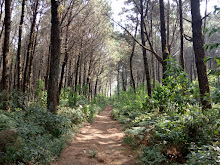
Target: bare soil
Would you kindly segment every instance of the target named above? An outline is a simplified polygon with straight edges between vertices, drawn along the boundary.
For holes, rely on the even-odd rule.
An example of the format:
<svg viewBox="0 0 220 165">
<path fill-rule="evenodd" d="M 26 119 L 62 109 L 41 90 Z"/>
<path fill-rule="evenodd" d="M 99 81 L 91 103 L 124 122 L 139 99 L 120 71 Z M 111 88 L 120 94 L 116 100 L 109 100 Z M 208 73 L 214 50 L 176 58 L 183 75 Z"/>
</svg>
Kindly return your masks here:
<svg viewBox="0 0 220 165">
<path fill-rule="evenodd" d="M 122 140 L 125 135 L 122 128 L 119 123 L 118 123 L 111 118 L 111 114 L 113 107 L 108 105 L 95 119 L 93 123 L 88 125 L 83 128 L 81 128 L 79 133 L 71 143 L 71 144 L 64 149 L 60 156 L 60 159 L 52 165 L 135 165 L 135 161 L 131 151 L 130 151 L 128 147 L 122 145 Z"/>
</svg>

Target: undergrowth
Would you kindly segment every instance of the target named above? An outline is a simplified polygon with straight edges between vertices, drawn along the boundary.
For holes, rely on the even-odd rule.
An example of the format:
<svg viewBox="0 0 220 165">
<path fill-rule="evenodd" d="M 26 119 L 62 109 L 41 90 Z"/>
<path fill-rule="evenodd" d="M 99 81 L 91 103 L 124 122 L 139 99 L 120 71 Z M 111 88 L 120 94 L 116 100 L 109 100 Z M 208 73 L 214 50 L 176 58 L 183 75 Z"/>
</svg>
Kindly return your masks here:
<svg viewBox="0 0 220 165">
<path fill-rule="evenodd" d="M 210 164 L 214 165 L 220 163 L 220 145 L 219 141 L 220 133 L 220 116 L 219 85 L 218 76 L 210 75 L 209 79 L 211 83 L 211 96 L 205 97 L 212 102 L 213 109 L 203 111 L 199 103 L 199 94 L 198 81 L 190 82 L 187 75 L 182 70 L 180 66 L 171 58 L 168 61 L 167 78 L 163 81 L 168 85 L 164 86 L 157 83 L 152 93 L 152 99 L 147 96 L 147 90 L 144 86 L 140 86 L 136 91 L 136 93 L 131 90 L 125 92 L 121 92 L 119 96 L 115 96 L 111 99 L 114 101 L 113 117 L 122 123 L 126 130 L 126 135 L 123 142 L 130 145 L 134 149 L 138 151 L 139 155 L 139 164 L 184 164 L 189 165 Z"/>
<path fill-rule="evenodd" d="M 46 110 L 46 93 L 43 88 L 42 81 L 38 81 L 39 88 L 36 89 L 35 95 L 35 99 L 29 103 L 29 106 L 23 104 L 22 103 L 22 108 L 17 108 L 20 104 L 21 93 L 18 97 L 14 91 L 11 95 L 11 112 L 0 110 L 0 164 L 47 164 L 53 161 L 57 158 L 69 139 L 70 139 L 83 122 L 92 122 L 97 113 L 101 111 L 106 103 L 102 100 L 101 102 L 101 96 L 89 103 L 85 97 L 78 95 L 69 88 L 63 88 L 60 99 L 60 106 L 56 115 Z"/>
</svg>

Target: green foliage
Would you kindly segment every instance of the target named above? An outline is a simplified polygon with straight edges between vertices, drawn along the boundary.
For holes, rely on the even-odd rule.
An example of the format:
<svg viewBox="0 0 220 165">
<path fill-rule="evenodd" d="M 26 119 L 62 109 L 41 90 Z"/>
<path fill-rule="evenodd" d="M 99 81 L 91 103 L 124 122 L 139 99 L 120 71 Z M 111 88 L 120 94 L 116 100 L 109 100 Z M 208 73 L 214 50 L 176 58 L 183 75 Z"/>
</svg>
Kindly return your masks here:
<svg viewBox="0 0 220 165">
<path fill-rule="evenodd" d="M 35 102 L 41 105 L 42 106 L 46 107 L 47 101 L 47 92 L 45 90 L 45 85 L 43 80 L 38 80 L 37 83 L 34 94 L 35 94 Z"/>
<path fill-rule="evenodd" d="M 188 159 L 186 163 L 185 163 L 186 165 L 191 164 L 196 165 L 203 164 L 207 164 L 218 165 L 220 162 L 220 149 L 219 145 L 215 144 L 211 145 L 204 145 L 200 147 L 197 146 L 193 143 L 192 142 L 190 149 L 191 149 L 191 153 L 188 155 L 187 156 Z"/>
<path fill-rule="evenodd" d="M 5 114 L 4 115 L 4 111 L 1 111 L 0 114 L 0 131 L 4 131 L 10 129 L 15 129 L 16 127 L 16 123 L 12 118 Z"/>
<path fill-rule="evenodd" d="M 112 105 L 113 104 L 113 100 L 110 98 L 106 98 L 105 96 L 99 95 L 97 97 L 93 99 L 92 103 L 94 106 L 94 104 L 98 105 L 103 108 L 108 105 Z"/>
<path fill-rule="evenodd" d="M 13 129 L 17 132 L 18 136 L 15 142 L 6 146 L 3 153 L 1 153 L 1 158 L 0 162 L 16 162 L 33 163 L 44 164 L 53 160 L 58 155 L 65 145 L 65 140 L 64 136 L 71 128 L 71 121 L 67 118 L 63 116 L 53 114 L 40 107 L 32 107 L 26 110 L 17 109 L 14 111 L 9 113 L 7 112 L 0 112 L 1 122 L 1 131 L 4 130 Z"/>
<path fill-rule="evenodd" d="M 218 8 L 216 4 L 214 7 L 215 8 L 214 13 L 215 14 L 219 12 L 220 12 L 220 8 L 219 7 Z"/>
<path fill-rule="evenodd" d="M 11 100 L 10 104 L 12 105 L 11 112 L 0 111 L 0 135 L 5 134 L 11 131 L 16 133 L 16 138 L 13 140 L 5 141 L 3 145 L 0 148 L 0 164 L 4 163 L 27 164 L 47 164 L 55 159 L 59 154 L 66 144 L 67 139 L 80 124 L 86 121 L 92 122 L 97 113 L 102 110 L 101 105 L 104 105 L 107 99 L 103 100 L 101 96 L 95 101 L 94 100 L 92 105 L 88 104 L 85 98 L 72 91 L 70 87 L 62 89 L 60 99 L 61 104 L 58 111 L 56 115 L 49 112 L 43 107 L 46 107 L 46 92 L 44 89 L 44 82 L 39 79 L 35 93 L 35 100 L 30 104 L 29 109 L 23 102 L 23 96 L 20 94 L 15 92 L 11 94 Z M 16 108 L 20 103 L 23 108 Z"/>
<path fill-rule="evenodd" d="M 84 113 L 83 112 L 82 108 L 78 108 L 76 109 L 68 107 L 63 107 L 58 111 L 58 115 L 59 114 L 66 117 L 70 119 L 73 124 L 81 124 L 82 122 L 86 121 L 86 114 Z"/>
<path fill-rule="evenodd" d="M 219 131 L 219 122 L 218 118 L 220 117 L 217 109 L 213 109 L 202 113 L 201 109 L 197 107 L 192 107 L 184 114 L 180 114 L 174 113 L 167 115 L 160 116 L 155 124 L 154 132 L 156 137 L 160 139 L 162 141 L 167 141 L 170 143 L 181 144 L 179 143 L 186 145 L 190 144 L 192 142 L 196 143 L 197 145 L 201 145 L 209 143 L 212 141 L 216 141 L 218 139 Z"/>
<path fill-rule="evenodd" d="M 156 87 L 155 88 L 152 92 L 152 98 L 146 97 L 146 102 L 143 103 L 145 109 L 150 112 L 151 111 L 155 108 L 165 112 L 166 111 L 174 111 L 180 113 L 184 113 L 184 111 L 190 106 L 188 105 L 193 105 L 197 103 L 199 100 L 199 92 L 198 83 L 191 83 L 187 75 L 182 69 L 180 65 L 173 59 L 170 56 L 167 62 L 167 66 L 166 77 L 163 81 L 166 85 L 167 86 L 163 86 L 158 83 L 156 83 Z"/>
<path fill-rule="evenodd" d="M 142 153 L 140 155 L 140 164 L 144 164 L 148 165 L 149 164 L 154 165 L 165 164 L 167 161 L 165 156 L 161 154 L 161 150 L 160 146 L 156 144 L 157 145 L 148 146 L 144 146 L 142 149 Z"/>
<path fill-rule="evenodd" d="M 212 99 L 213 102 L 217 104 L 220 102 L 220 81 L 219 83 L 218 79 L 220 75 L 220 57 L 216 56 L 214 57 L 207 57 L 205 58 L 205 62 L 207 62 L 213 59 L 216 61 L 216 66 L 209 70 L 209 81 L 211 81 L 211 96 L 206 98 L 208 99 Z M 208 51 L 208 49 L 211 50 L 216 49 L 218 48 L 220 43 L 212 43 L 210 44 L 206 44 L 205 47 Z M 209 37 L 218 32 L 219 32 L 220 28 L 220 27 L 219 27 L 212 28 L 209 33 Z M 218 9 L 215 5 L 215 12 L 219 11 L 219 7 Z"/>
<path fill-rule="evenodd" d="M 128 145 L 133 149 L 137 148 L 138 144 L 137 146 L 137 142 L 134 136 L 130 134 L 129 135 L 125 135 L 124 139 L 123 140 L 123 144 L 127 144 Z"/>
<path fill-rule="evenodd" d="M 152 93 L 153 102 L 150 103 L 151 104 L 153 103 L 154 107 L 159 109 L 162 110 L 166 109 L 166 108 L 168 105 L 169 100 L 170 96 L 170 93 L 166 86 L 162 86 L 158 83 L 157 82 L 155 90 Z M 149 104 L 147 101 L 146 104 Z M 147 107 L 145 108 L 149 108 L 151 107 Z"/>
<path fill-rule="evenodd" d="M 191 87 L 192 86 L 190 80 L 189 80 L 187 75 L 176 61 L 170 57 L 169 58 L 167 61 L 167 70 L 165 74 L 167 75 L 166 79 L 163 80 L 167 86 L 166 87 L 168 91 L 168 93 L 166 97 L 169 97 L 171 104 L 174 104 L 178 110 L 179 112 L 183 113 L 184 109 L 188 107 L 188 103 L 190 102 L 190 96 L 194 93 L 192 93 L 193 91 Z"/>
<path fill-rule="evenodd" d="M 88 96 L 89 92 L 89 90 L 88 85 L 84 85 L 81 90 L 83 92 L 84 96 Z"/>
<path fill-rule="evenodd" d="M 214 67 L 209 71 L 209 75 L 218 76 L 216 77 L 220 76 L 220 57 L 206 57 L 205 62 L 210 61 L 208 60 L 214 59 L 216 62 L 216 67 Z"/>
<path fill-rule="evenodd" d="M 98 151 L 94 150 L 89 150 L 89 153 L 92 158 L 95 158 L 98 153 Z"/>
<path fill-rule="evenodd" d="M 220 83 L 218 79 L 218 77 L 214 76 L 209 76 L 209 79 L 211 86 L 210 88 L 211 92 L 210 98 L 207 99 L 210 99 L 214 102 L 212 103 L 219 104 L 220 102 L 220 89 L 219 91 L 220 87 Z"/>
<path fill-rule="evenodd" d="M 27 106 L 27 102 L 23 101 L 27 99 L 27 95 L 22 93 L 22 92 L 14 90 L 13 89 L 10 93 L 9 97 L 8 95 L 9 99 L 9 103 L 10 109 L 14 110 L 18 107 L 26 108 Z M 5 104 L 5 99 L 3 98 L 7 97 L 5 93 L 3 92 L 1 92 L 0 95 L 0 108 L 1 110 L 3 108 L 3 104 Z"/>
<path fill-rule="evenodd" d="M 199 105 L 200 97 L 199 86 L 198 81 L 190 82 L 187 75 L 183 72 L 181 67 L 173 59 L 169 58 L 166 73 L 167 77 L 164 81 L 167 86 L 163 86 L 158 83 L 152 93 L 152 98 L 146 97 L 146 89 L 139 87 L 136 93 L 130 91 L 126 92 L 121 92 L 119 97 L 115 95 L 113 98 L 114 102 L 113 117 L 120 122 L 127 128 L 125 132 L 126 134 L 124 142 L 133 148 L 138 149 L 140 144 L 145 144 L 140 150 L 140 164 L 160 164 L 173 163 L 173 161 L 180 159 L 187 160 L 186 164 L 200 164 L 204 161 L 204 164 L 219 164 L 219 140 L 220 130 L 219 87 L 219 83 L 217 77 L 213 75 L 209 77 L 211 88 L 211 95 L 206 98 L 213 101 L 213 109 L 202 111 L 202 109 Z M 174 146 L 176 149 L 176 153 L 168 154 L 169 146 Z"/>
<path fill-rule="evenodd" d="M 68 99 L 68 105 L 71 107 L 75 107 L 78 99 L 77 93 L 73 91 L 70 91 Z"/>
</svg>

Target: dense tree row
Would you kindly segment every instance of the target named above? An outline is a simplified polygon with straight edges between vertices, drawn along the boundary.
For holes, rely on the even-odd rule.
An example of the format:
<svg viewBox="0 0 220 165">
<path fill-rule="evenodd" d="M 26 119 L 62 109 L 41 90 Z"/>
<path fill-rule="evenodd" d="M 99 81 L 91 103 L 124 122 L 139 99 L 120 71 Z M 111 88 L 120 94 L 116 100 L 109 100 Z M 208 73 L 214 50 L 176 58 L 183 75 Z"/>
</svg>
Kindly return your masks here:
<svg viewBox="0 0 220 165">
<path fill-rule="evenodd" d="M 9 93 L 15 89 L 21 92 L 26 93 L 29 99 L 35 98 L 34 93 L 39 80 L 45 81 L 45 87 L 48 91 L 48 108 L 52 111 L 56 112 L 56 107 L 59 103 L 59 95 L 63 87 L 69 86 L 77 92 L 85 94 L 89 99 L 97 95 L 98 92 L 101 91 L 103 80 L 104 64 L 107 64 L 109 54 L 107 46 L 112 27 L 111 29 L 109 18 L 105 15 L 110 11 L 109 5 L 105 2 L 101 0 L 77 1 L 73 0 L 63 1 L 58 1 L 54 0 L 48 1 L 37 0 L 7 1 L 2 0 L 1 2 L 1 13 L 0 17 L 1 21 L 1 48 L 3 53 L 0 60 L 1 91 L 5 91 L 5 109 L 9 109 L 8 105 Z"/>
<path fill-rule="evenodd" d="M 212 12 L 208 14 L 206 7 L 206 9 L 204 18 L 200 15 L 200 1 L 181 1 L 183 0 L 175 1 L 167 1 L 159 0 L 161 1 L 143 0 L 128 0 L 124 2 L 129 6 L 125 8 L 122 15 L 127 17 L 127 23 L 124 25 L 119 24 L 125 32 L 120 35 L 122 39 L 118 42 L 123 42 L 123 44 L 127 44 L 124 51 L 120 50 L 123 54 L 118 61 L 118 68 L 122 68 L 117 70 L 118 76 L 118 90 L 126 90 L 125 83 L 123 82 L 130 82 L 126 86 L 130 85 L 135 89 L 135 85 L 141 82 L 146 83 L 148 91 L 148 95 L 151 96 L 152 87 L 155 87 L 155 79 L 161 83 L 162 83 L 162 79 L 166 78 L 164 73 L 166 72 L 166 62 L 169 54 L 176 59 L 180 64 L 185 72 L 189 75 L 191 80 L 198 78 L 201 96 L 201 101 L 203 105 L 204 109 L 210 108 L 210 103 L 202 99 L 209 93 L 209 85 L 206 66 L 204 62 L 205 56 L 219 56 L 219 48 L 212 50 L 204 50 L 205 44 L 218 42 L 217 36 L 220 34 L 216 32 L 216 36 L 209 37 L 208 32 L 204 33 L 204 31 L 208 31 L 217 25 L 218 20 L 219 22 L 218 12 L 214 13 Z M 207 63 L 208 69 L 210 69 L 216 66 L 215 60 L 212 60 Z M 131 55 L 129 60 L 129 51 Z M 132 42 L 136 40 L 136 44 Z"/>
<path fill-rule="evenodd" d="M 108 3 L 103 0 L 79 0 L 81 1 L 71 0 L 66 1 L 56 0 L 47 1 L 39 0 L 25 0 L 15 1 L 11 0 L 7 1 L 1 0 L 0 3 L 0 37 L 2 54 L 0 60 L 1 91 L 4 92 L 5 97 L 0 100 L 4 103 L 4 109 L 9 110 L 9 93 L 15 90 L 20 92 L 19 96 L 23 103 L 18 106 L 22 107 L 25 101 L 35 98 L 35 93 L 39 80 L 44 81 L 48 96 L 48 107 L 51 111 L 56 112 L 56 107 L 59 103 L 59 96 L 63 87 L 69 87 L 77 93 L 85 96 L 90 100 L 99 93 L 112 96 L 112 92 L 117 85 L 118 95 L 120 90 L 126 91 L 130 85 L 135 92 L 136 87 L 141 83 L 146 84 L 149 97 L 157 81 L 166 85 L 163 81 L 166 77 L 165 73 L 168 55 L 174 57 L 180 64 L 185 72 L 189 75 L 191 80 L 195 80 L 198 77 L 202 103 L 204 108 L 210 108 L 210 102 L 202 100 L 209 91 L 206 65 L 204 63 L 205 54 L 208 56 L 216 56 L 219 49 L 204 51 L 204 44 L 218 41 L 219 32 L 209 38 L 207 33 L 203 38 L 203 32 L 216 26 L 218 19 L 217 14 L 209 13 L 205 10 L 205 15 L 202 19 L 200 12 L 200 1 L 168 0 L 169 1 L 158 0 L 126 0 L 127 9 L 125 8 L 122 14 L 127 17 L 125 25 L 120 25 L 124 30 L 124 32 L 113 31 L 112 25 L 110 22 L 111 11 Z M 211 60 L 207 63 L 208 69 L 213 68 L 216 64 L 214 60 Z M 29 97 L 23 97 L 24 94 Z"/>
</svg>

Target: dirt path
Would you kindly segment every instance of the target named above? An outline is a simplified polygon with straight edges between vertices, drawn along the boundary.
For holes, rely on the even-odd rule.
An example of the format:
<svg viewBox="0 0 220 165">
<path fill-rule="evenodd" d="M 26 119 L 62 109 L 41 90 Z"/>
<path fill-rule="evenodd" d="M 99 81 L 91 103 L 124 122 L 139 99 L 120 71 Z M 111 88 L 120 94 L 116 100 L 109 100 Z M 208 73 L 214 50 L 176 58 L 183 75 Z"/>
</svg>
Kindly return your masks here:
<svg viewBox="0 0 220 165">
<path fill-rule="evenodd" d="M 61 154 L 60 159 L 53 165 L 135 165 L 135 161 L 128 148 L 121 145 L 124 135 L 121 125 L 111 119 L 112 106 L 107 106 L 95 119 L 92 125 L 89 125 L 81 129 L 79 134 L 75 138 L 72 142 Z M 95 158 L 91 157 L 91 151 L 97 151 Z"/>
</svg>

